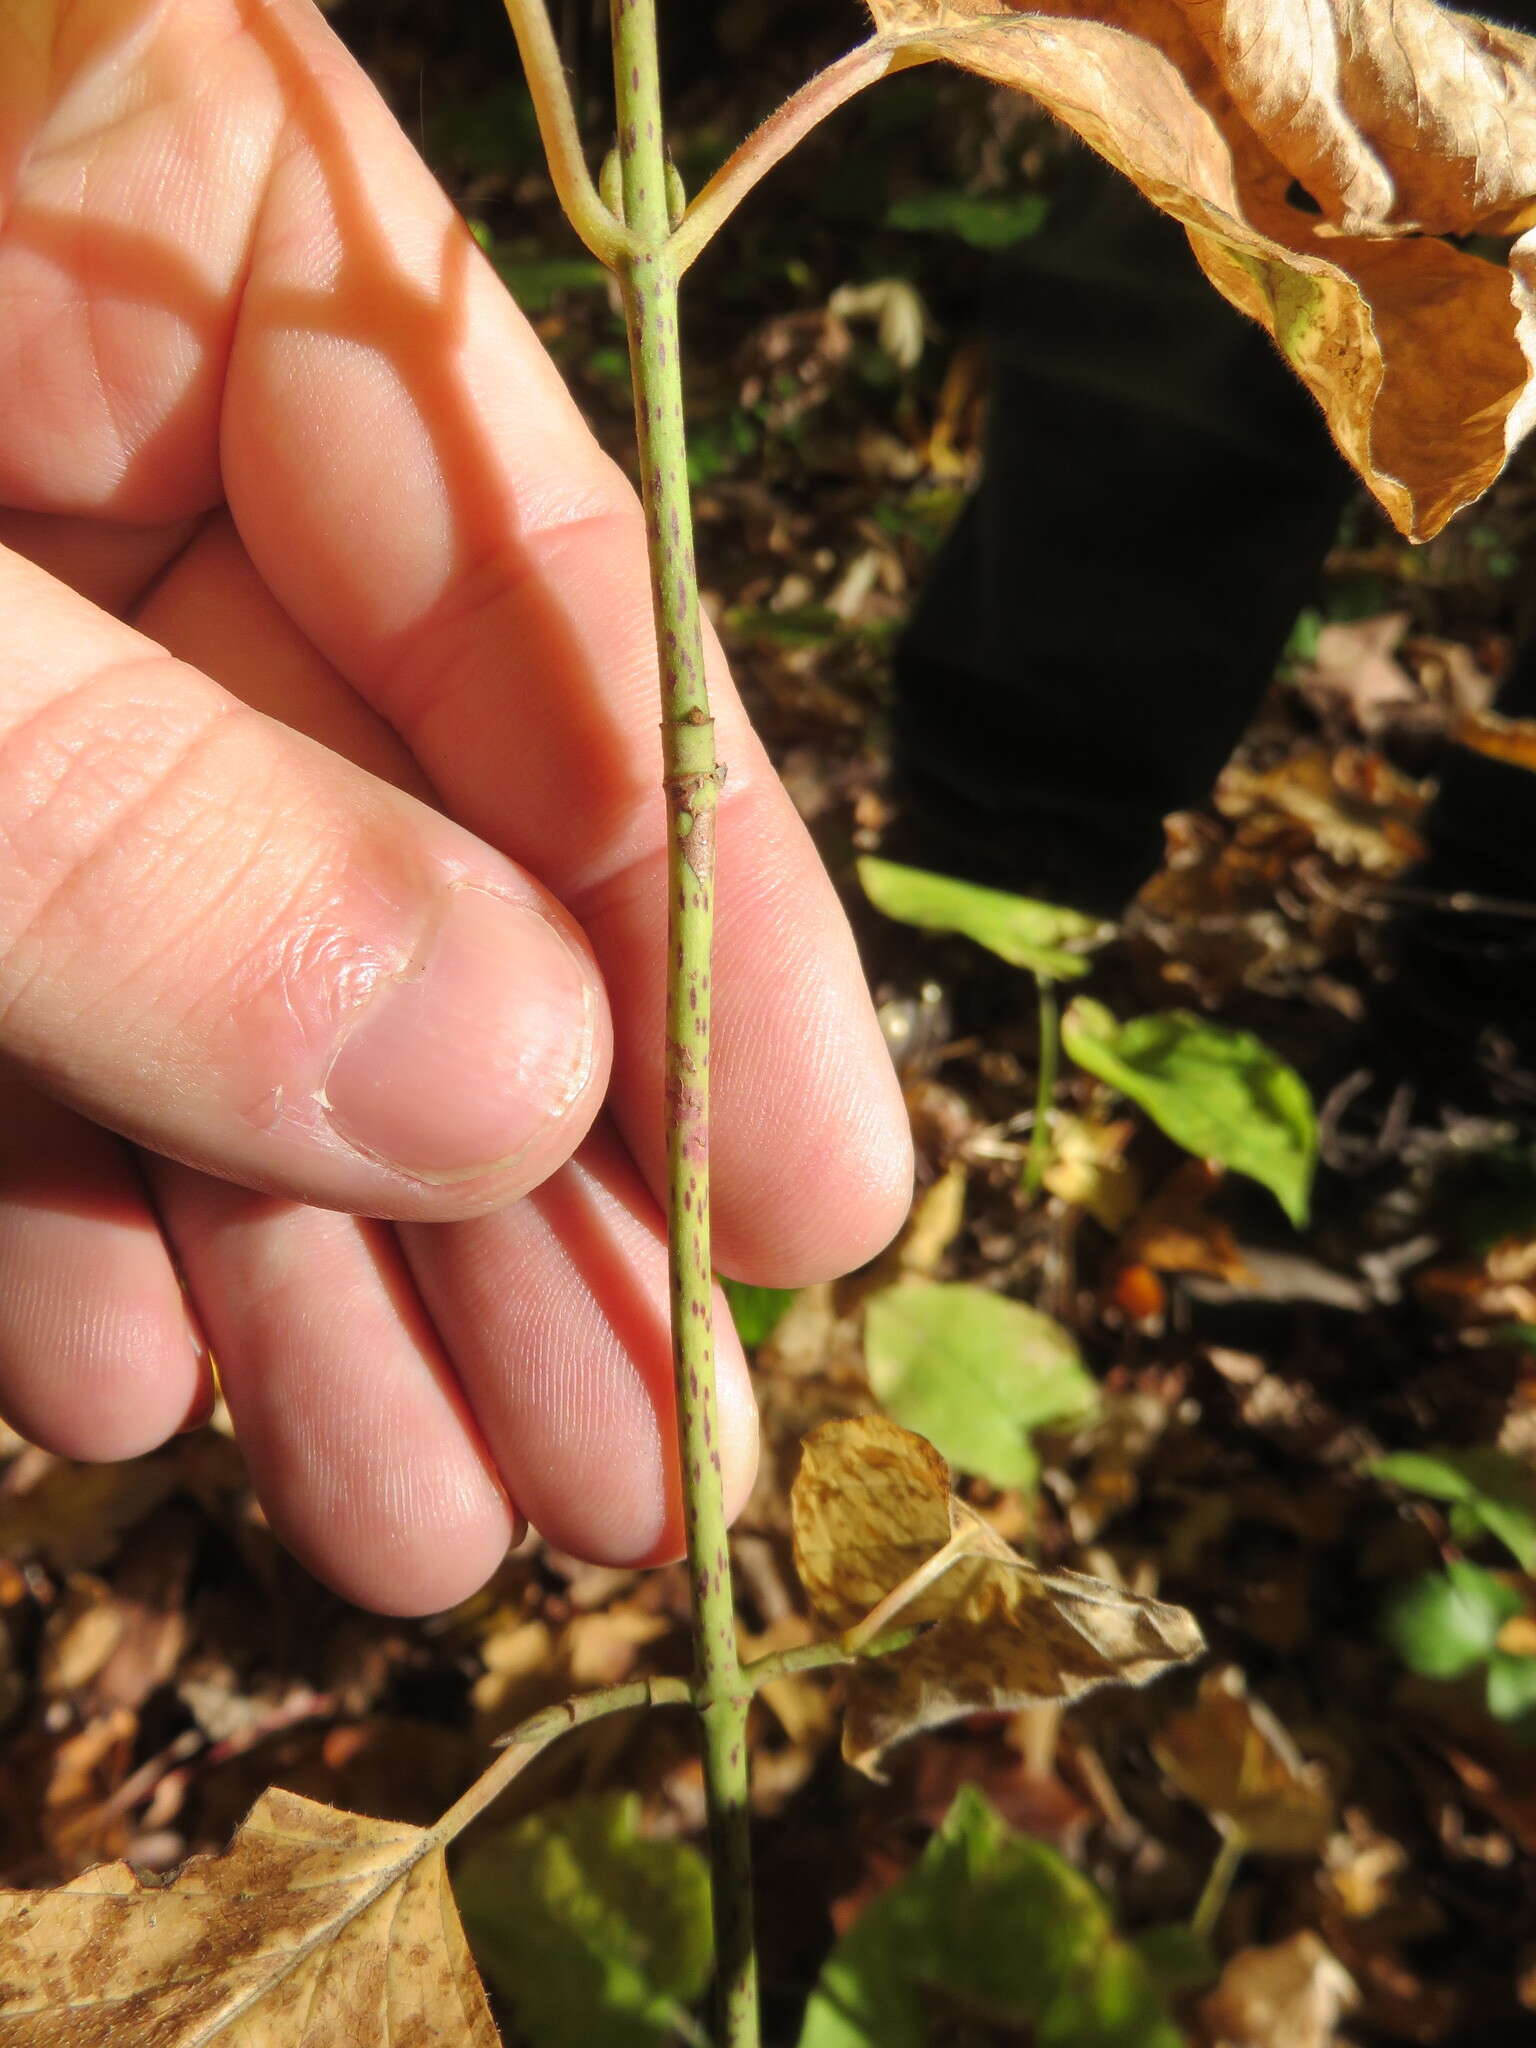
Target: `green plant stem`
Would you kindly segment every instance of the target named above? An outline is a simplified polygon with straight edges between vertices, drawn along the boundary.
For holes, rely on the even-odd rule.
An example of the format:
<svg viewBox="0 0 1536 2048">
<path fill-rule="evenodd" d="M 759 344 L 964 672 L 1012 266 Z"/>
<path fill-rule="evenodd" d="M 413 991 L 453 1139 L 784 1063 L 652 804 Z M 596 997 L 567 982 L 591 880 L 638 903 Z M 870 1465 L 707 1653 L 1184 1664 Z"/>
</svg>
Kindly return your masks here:
<svg viewBox="0 0 1536 2048">
<path fill-rule="evenodd" d="M 634 239 L 602 199 L 590 175 L 545 0 L 503 0 L 523 64 L 550 173 L 563 210 L 588 250 L 611 269 Z"/>
<path fill-rule="evenodd" d="M 635 243 L 616 263 L 628 330 L 663 703 L 664 783 L 668 815 L 668 967 L 665 1084 L 672 1335 L 695 1655 L 695 1700 L 702 1718 L 717 1953 L 718 2029 L 724 2048 L 757 2048 L 759 2026 L 752 1916 L 747 1718 L 752 1693 L 739 1667 L 716 1406 L 708 1155 L 710 995 L 715 825 L 719 780 L 707 689 L 687 478 L 677 316 L 677 272 L 671 251 L 654 0 L 610 0 L 624 221 Z"/>
<path fill-rule="evenodd" d="M 1225 1905 L 1238 1869 L 1245 1853 L 1245 1846 L 1239 1837 L 1225 1834 L 1190 1921 L 1191 1932 L 1204 1939 L 1209 1939 Z"/>
<path fill-rule="evenodd" d="M 432 1834 L 445 1844 L 463 1831 L 551 1741 L 581 1725 L 617 1712 L 646 1707 L 693 1704 L 693 1688 L 687 1680 L 658 1678 L 631 1682 L 582 1694 L 540 1711 L 515 1727 L 496 1744 L 502 1753 L 435 1825 Z"/>
<path fill-rule="evenodd" d="M 839 1666 L 896 1653 L 912 1644 L 926 1631 L 921 1624 L 893 1628 L 854 1648 L 843 1639 L 835 1638 L 763 1655 L 740 1666 L 743 1678 L 755 1692 L 776 1679 L 808 1671 Z"/>
<path fill-rule="evenodd" d="M 1038 1072 L 1034 1121 L 1022 1179 L 1022 1189 L 1027 1199 L 1034 1201 L 1041 1191 L 1051 1152 L 1050 1118 L 1058 1075 L 1060 1046 L 1059 1005 L 1054 980 L 1042 975 L 1037 977 L 1038 1028 Z"/>
<path fill-rule="evenodd" d="M 926 52 L 911 52 L 877 35 L 814 76 L 750 135 L 705 185 L 687 209 L 673 237 L 672 250 L 678 276 L 685 271 L 747 193 L 820 122 L 857 93 L 894 70 L 931 60 Z"/>
</svg>

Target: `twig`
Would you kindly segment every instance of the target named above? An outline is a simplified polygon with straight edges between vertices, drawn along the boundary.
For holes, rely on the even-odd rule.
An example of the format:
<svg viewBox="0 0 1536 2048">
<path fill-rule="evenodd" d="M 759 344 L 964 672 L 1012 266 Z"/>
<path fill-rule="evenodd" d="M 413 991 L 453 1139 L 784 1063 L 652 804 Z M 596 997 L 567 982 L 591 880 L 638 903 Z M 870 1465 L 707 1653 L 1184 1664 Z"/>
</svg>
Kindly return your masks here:
<svg viewBox="0 0 1536 2048">
<path fill-rule="evenodd" d="M 563 211 L 590 252 L 610 268 L 633 243 L 633 237 L 604 203 L 590 175 L 557 43 L 544 0 L 503 0 L 519 48 L 550 173 Z"/>
<path fill-rule="evenodd" d="M 694 1701 L 701 1715 L 716 1931 L 718 2028 L 725 2048 L 758 2048 L 759 2026 L 752 1910 L 747 1720 L 751 1697 L 738 1658 L 716 1404 L 708 1146 L 711 964 L 715 820 L 720 781 L 706 681 L 687 474 L 677 315 L 678 271 L 672 254 L 654 0 L 611 0 L 620 177 L 625 224 L 634 243 L 616 262 L 628 331 L 663 707 L 664 781 L 668 812 L 668 970 L 665 1066 L 668 1230 L 673 1351 L 695 1652 Z"/>
<path fill-rule="evenodd" d="M 1037 979 L 1038 1027 L 1038 1072 L 1034 1120 L 1029 1149 L 1022 1176 L 1022 1190 L 1027 1201 L 1034 1201 L 1041 1192 L 1051 1152 L 1050 1116 L 1055 1094 L 1060 1052 L 1059 1009 L 1054 980 L 1041 974 Z"/>
<path fill-rule="evenodd" d="M 747 138 L 699 192 L 673 235 L 672 255 L 679 277 L 690 265 L 748 192 L 821 121 L 867 86 L 896 70 L 931 60 L 926 52 L 915 53 L 877 36 L 815 75 Z"/>
<path fill-rule="evenodd" d="M 750 1661 L 741 1667 L 742 1676 L 754 1691 L 779 1678 L 807 1671 L 839 1666 L 896 1653 L 909 1646 L 925 1633 L 925 1624 L 915 1624 L 889 1629 L 855 1645 L 846 1636 L 770 1653 Z"/>
<path fill-rule="evenodd" d="M 1207 1940 L 1212 1934 L 1224 1907 L 1245 1852 L 1244 1844 L 1238 1836 L 1224 1835 L 1202 1892 L 1191 1917 L 1190 1928 L 1195 1935 Z"/>
<path fill-rule="evenodd" d="M 646 1707 L 692 1704 L 693 1690 L 687 1680 L 660 1678 L 636 1681 L 575 1696 L 533 1715 L 499 1740 L 501 1755 L 441 1818 L 432 1832 L 443 1844 L 451 1840 L 476 1818 L 549 1743 L 575 1728 L 617 1712 Z"/>
</svg>

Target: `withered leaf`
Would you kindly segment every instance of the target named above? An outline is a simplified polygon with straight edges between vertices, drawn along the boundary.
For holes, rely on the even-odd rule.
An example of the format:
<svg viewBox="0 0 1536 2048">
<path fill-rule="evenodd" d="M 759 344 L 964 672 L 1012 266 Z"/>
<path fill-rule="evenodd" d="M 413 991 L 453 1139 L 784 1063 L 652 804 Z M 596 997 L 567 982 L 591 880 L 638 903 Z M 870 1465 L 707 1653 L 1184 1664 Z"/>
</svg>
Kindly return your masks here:
<svg viewBox="0 0 1536 2048">
<path fill-rule="evenodd" d="M 54 1891 L 0 1893 L 0 2043 L 5 2048 L 205 2048 L 334 2048 L 422 2048 L 449 2039 L 465 2048 L 495 2048 L 498 2038 L 453 1905 L 444 1863 L 442 1834 L 347 1814 L 283 1790 L 265 1792 L 223 1855 L 194 1859 L 169 1886 L 144 1885 L 123 1862 L 100 1866 Z"/>
<path fill-rule="evenodd" d="M 1085 1574 L 1043 1571 L 1014 1551 L 951 1491 L 947 1466 L 930 1444 L 880 1415 L 825 1422 L 807 1436 L 791 1499 L 796 1564 L 803 1584 L 823 1622 L 847 1632 L 946 1549 L 954 1556 L 947 1569 L 900 1607 L 900 1620 L 935 1624 L 898 1655 L 860 1661 L 850 1673 L 843 1751 L 850 1762 L 874 1775 L 885 1749 L 919 1731 L 979 1711 L 1071 1700 L 1107 1682 L 1140 1684 L 1204 1651 L 1195 1619 L 1179 1607 L 1134 1595 Z"/>
<path fill-rule="evenodd" d="M 1272 1946 L 1245 1948 L 1227 1962 L 1217 1987 L 1200 2003 L 1203 2037 L 1219 2048 L 1244 2048 L 1252 2042 L 1285 2043 L 1287 2048 L 1333 2048 L 1342 2016 L 1361 2001 L 1352 1977 L 1315 1932 L 1307 1928 Z"/>
<path fill-rule="evenodd" d="M 1457 743 L 1473 751 L 1517 767 L 1536 772 L 1536 720 L 1506 718 L 1490 710 L 1468 712 L 1453 723 L 1450 736 Z"/>
<path fill-rule="evenodd" d="M 1205 1808 L 1221 1831 L 1249 1850 L 1277 1855 L 1310 1856 L 1320 1853 L 1336 1825 L 1334 1803 L 1322 1770 L 1302 1758 L 1288 1733 L 1262 1703 L 1249 1698 L 1241 1671 L 1223 1666 L 1203 1676 L 1194 1707 L 1172 1716 L 1151 1744 L 1156 1761 L 1182 1792 Z"/>
<path fill-rule="evenodd" d="M 1323 408 L 1339 446 L 1404 533 L 1425 539 L 1488 486 L 1536 415 L 1536 231 L 1536 41 L 1423 0 L 868 0 L 879 33 L 909 58 L 941 58 L 1036 97 L 1185 228 L 1206 275 L 1231 302 L 1263 324 Z M 1470 237 L 1514 239 L 1506 257 L 1501 244 L 1459 247 Z"/>
</svg>

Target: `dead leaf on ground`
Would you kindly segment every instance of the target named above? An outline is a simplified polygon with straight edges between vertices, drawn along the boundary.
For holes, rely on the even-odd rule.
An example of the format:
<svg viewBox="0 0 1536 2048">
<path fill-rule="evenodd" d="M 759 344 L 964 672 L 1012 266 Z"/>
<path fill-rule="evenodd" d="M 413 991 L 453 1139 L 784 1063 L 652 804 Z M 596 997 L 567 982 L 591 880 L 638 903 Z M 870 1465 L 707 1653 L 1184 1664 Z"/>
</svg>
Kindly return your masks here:
<svg viewBox="0 0 1536 2048">
<path fill-rule="evenodd" d="M 1082 1118 L 1063 1111 L 1052 1118 L 1050 1157 L 1042 1178 L 1050 1193 L 1091 1215 L 1106 1231 L 1117 1232 L 1125 1226 L 1141 1202 L 1140 1176 L 1124 1155 L 1136 1128 L 1130 1118 L 1108 1120 L 1094 1113 Z"/>
<path fill-rule="evenodd" d="M 506 1624 L 489 1632 L 479 1648 L 485 1668 L 471 1690 L 478 1737 L 487 1744 L 526 1716 L 573 1693 L 622 1682 L 635 1673 L 644 1648 L 671 1630 L 667 1617 L 636 1606 L 617 1604 L 591 1612 L 574 1614 L 557 1632 L 546 1620 L 510 1617 Z"/>
<path fill-rule="evenodd" d="M 1143 1264 L 1156 1272 L 1177 1275 L 1199 1275 L 1239 1284 L 1248 1277 L 1244 1258 L 1228 1225 L 1208 1207 L 1225 1179 L 1221 1169 L 1199 1159 L 1189 1159 L 1174 1170 L 1141 1209 L 1116 1247 L 1116 1264 Z"/>
<path fill-rule="evenodd" d="M 1305 1929 L 1275 1946 L 1244 1949 L 1229 1960 L 1216 1987 L 1199 2005 L 1203 2039 L 1209 2048 L 1297 2048 L 1332 2048 L 1341 2019 L 1359 2000 L 1352 1978 L 1317 1935 Z"/>
<path fill-rule="evenodd" d="M 454 1907 L 439 1834 L 344 1813 L 280 1790 L 262 1796 L 224 1855 L 193 1860 L 169 1885 L 144 1886 L 124 1862 L 100 1866 L 55 1891 L 0 1894 L 0 2040 L 6 2048 L 104 2048 L 115 2042 L 155 2042 L 155 2048 L 199 2048 L 221 2041 L 238 2048 L 297 2048 L 306 2039 L 384 2045 L 447 2039 L 471 2048 L 497 2048 L 498 2037 Z"/>
<path fill-rule="evenodd" d="M 1239 820 L 1271 810 L 1306 827 L 1320 851 L 1341 867 L 1383 877 L 1395 876 L 1423 856 L 1426 847 L 1417 827 L 1429 793 L 1369 748 L 1299 747 L 1274 767 L 1256 771 L 1237 761 L 1224 770 L 1215 791 L 1215 805 L 1225 815 Z"/>
<path fill-rule="evenodd" d="M 39 1660 L 38 1681 L 41 1692 L 53 1698 L 66 1698 L 84 1688 L 101 1670 L 124 1640 L 128 1618 L 111 1587 L 93 1573 L 70 1573 L 61 1598 L 47 1619 Z"/>
<path fill-rule="evenodd" d="M 126 1850 L 128 1838 L 127 1820 L 115 1797 L 128 1774 L 139 1726 L 136 1714 L 116 1707 L 59 1741 L 50 1759 L 35 1758 L 48 1775 L 37 1830 L 55 1871 L 73 1874 L 92 1863 Z M 24 1773 L 28 1747 L 22 1744 L 17 1759 Z"/>
<path fill-rule="evenodd" d="M 1139 892 L 1127 931 L 1150 970 L 1168 987 L 1195 993 L 1203 1004 L 1217 1004 L 1241 987 L 1271 988 L 1315 972 L 1338 949 L 1351 924 L 1339 891 L 1331 888 L 1325 898 L 1305 886 L 1301 865 L 1313 846 L 1306 826 L 1277 812 L 1265 812 L 1241 820 L 1234 831 L 1203 815 L 1176 812 L 1165 821 L 1165 865 Z M 1289 915 L 1278 906 L 1282 895 L 1299 909 Z"/>
<path fill-rule="evenodd" d="M 1402 653 L 1420 690 L 1442 717 L 1468 717 L 1488 711 L 1507 667 L 1508 650 L 1485 644 L 1478 652 L 1463 642 L 1428 634 L 1415 634 L 1405 642 Z"/>
<path fill-rule="evenodd" d="M 1406 635 L 1412 615 L 1405 609 L 1351 621 L 1325 623 L 1318 631 L 1312 658 L 1297 667 L 1293 685 L 1322 709 L 1343 708 L 1362 730 L 1372 730 L 1387 707 L 1413 702 L 1421 695 L 1412 676 L 1395 657 Z"/>
<path fill-rule="evenodd" d="M 1536 1323 L 1536 1237 L 1517 1235 L 1498 1240 L 1481 1258 L 1425 1268 L 1413 1277 L 1413 1293 L 1424 1306 L 1470 1333 L 1510 1323 Z"/>
<path fill-rule="evenodd" d="M 1338 444 L 1405 535 L 1425 539 L 1491 484 L 1535 415 L 1530 357 L 1536 345 L 1536 236 L 1525 234 L 1536 184 L 1536 42 L 1424 0 L 1062 0 L 869 0 L 877 28 L 905 53 L 948 61 L 1037 98 L 1185 228 L 1207 277 L 1234 305 L 1263 324 L 1323 408 Z M 1468 236 L 1517 236 L 1504 261 L 1456 245 Z"/>
<path fill-rule="evenodd" d="M 1052 1472 L 1052 1489 L 1065 1514 L 1073 1539 L 1080 1544 L 1094 1541 L 1112 1521 L 1140 1497 L 1142 1469 L 1162 1439 L 1187 1388 L 1188 1374 L 1182 1370 L 1161 1371 L 1155 1368 L 1142 1372 L 1131 1385 L 1109 1384 L 1096 1412 L 1073 1432 L 1068 1448 L 1074 1469 L 1079 1458 L 1087 1458 L 1086 1468 L 1072 1476 L 1057 1470 Z"/>
<path fill-rule="evenodd" d="M 1350 1809 L 1343 1815 L 1341 1828 L 1327 1843 L 1325 1861 L 1327 1886 L 1341 1913 L 1348 1919 L 1370 1919 L 1382 1913 L 1393 1902 L 1398 1880 L 1409 1864 L 1406 1850 L 1401 1843 L 1380 1833 L 1361 1809 Z"/>
<path fill-rule="evenodd" d="M 1456 720 L 1451 729 L 1451 738 L 1461 746 L 1490 758 L 1530 771 L 1536 771 L 1536 720 L 1507 718 L 1488 710 L 1470 712 Z"/>
<path fill-rule="evenodd" d="M 874 1775 L 884 1751 L 910 1735 L 977 1711 L 1070 1700 L 1108 1682 L 1139 1684 L 1202 1653 L 1204 1643 L 1193 1617 L 1179 1607 L 1134 1595 L 1084 1574 L 1044 1571 L 1016 1553 L 952 1492 L 945 1462 L 924 1439 L 877 1415 L 824 1423 L 807 1438 L 791 1498 L 796 1566 L 822 1621 L 841 1632 L 850 1629 L 950 1545 L 957 1555 L 946 1571 L 900 1609 L 900 1620 L 935 1624 L 898 1656 L 862 1661 L 849 1673 L 843 1752 L 853 1764 Z"/>
<path fill-rule="evenodd" d="M 1268 1854 L 1309 1857 L 1321 1853 L 1335 1827 L 1334 1803 L 1322 1770 L 1304 1760 L 1280 1723 L 1261 1703 L 1249 1697 L 1241 1671 L 1229 1666 L 1213 1669 L 1202 1678 L 1194 1707 L 1171 1716 L 1151 1743 L 1153 1754 L 1160 1767 L 1185 1795 L 1204 1808 L 1220 1831 L 1247 1850 Z"/>
</svg>

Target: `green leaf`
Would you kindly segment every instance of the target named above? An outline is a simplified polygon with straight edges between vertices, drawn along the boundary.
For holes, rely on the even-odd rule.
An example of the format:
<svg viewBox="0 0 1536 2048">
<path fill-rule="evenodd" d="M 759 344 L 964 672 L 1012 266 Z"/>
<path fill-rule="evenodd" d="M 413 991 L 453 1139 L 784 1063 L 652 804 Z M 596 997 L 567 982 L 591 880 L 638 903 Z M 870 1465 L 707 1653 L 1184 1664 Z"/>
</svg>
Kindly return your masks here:
<svg viewBox="0 0 1536 2048">
<path fill-rule="evenodd" d="M 1316 1118 L 1311 1096 L 1301 1077 L 1252 1035 L 1220 1026 L 1188 1012 L 1155 1013 L 1119 1023 L 1103 1004 L 1079 996 L 1062 1018 L 1062 1040 L 1070 1058 L 1138 1103 L 1169 1137 L 1192 1153 L 1254 1179 L 1274 1193 L 1288 1217 L 1299 1227 L 1306 1223 L 1317 1148 Z"/>
<path fill-rule="evenodd" d="M 1441 1573 L 1429 1573 L 1414 1580 L 1394 1594 L 1383 1614 L 1383 1632 L 1411 1671 L 1430 1679 L 1455 1679 L 1491 1657 L 1502 1623 L 1523 1610 L 1520 1597 L 1494 1575 L 1467 1561 L 1454 1561 Z"/>
<path fill-rule="evenodd" d="M 628 1793 L 548 1808 L 483 1841 L 465 1858 L 453 1885 L 477 1961 L 533 2048 L 655 2048 L 656 2039 L 675 2037 L 683 2009 L 703 1995 L 712 1968 L 709 1881 L 704 1859 L 687 1843 L 645 1840 L 638 1832 L 639 1800 Z"/>
<path fill-rule="evenodd" d="M 992 249 L 1007 247 L 1040 231 L 1049 209 L 1048 201 L 1040 194 L 973 194 L 956 191 L 937 191 L 911 195 L 892 204 L 885 215 L 886 226 L 911 232 L 952 234 L 974 248 Z"/>
<path fill-rule="evenodd" d="M 927 930 L 962 934 L 1009 963 L 1056 980 L 1080 978 L 1089 968 L 1081 953 L 1063 948 L 1084 944 L 1103 933 L 1103 923 L 1073 910 L 865 856 L 857 864 L 860 882 L 872 904 L 890 918 Z"/>
<path fill-rule="evenodd" d="M 771 1335 L 794 1298 L 794 1291 L 747 1284 L 723 1278 L 720 1283 L 727 1300 L 738 1336 L 745 1348 L 754 1349 Z"/>
<path fill-rule="evenodd" d="M 1046 1423 L 1081 1414 L 1097 1402 L 1098 1385 L 1084 1367 L 1073 1336 L 1049 1316 L 977 1285 L 906 1282 L 872 1295 L 866 1311 L 865 1358 L 873 1390 L 891 1418 L 929 1440 L 950 1464 L 1002 1486 L 1031 1487 L 1039 1470 L 1029 1433 Z"/>
<path fill-rule="evenodd" d="M 1092 1884 L 1047 1845 L 1012 1832 L 973 1787 L 962 1789 L 916 1867 L 866 1909 L 829 1956 L 809 2003 L 798 2048 L 929 2048 L 937 2040 L 980 2038 L 1013 2029 L 1036 2048 L 1180 2048 L 1180 2041 L 1145 1965 L 1132 1947 L 1116 1937 L 1105 1901 Z"/>
<path fill-rule="evenodd" d="M 1536 1657 L 1495 1650 L 1489 1660 L 1486 1697 L 1490 1713 L 1500 1721 L 1519 1721 L 1536 1711 Z"/>
<path fill-rule="evenodd" d="M 1525 1462 L 1493 1447 L 1463 1450 L 1432 1448 L 1426 1451 L 1398 1453 L 1372 1461 L 1364 1468 L 1372 1476 L 1456 1505 L 1464 1517 L 1470 1517 L 1482 1530 L 1504 1544 L 1526 1573 L 1536 1573 L 1536 1473 Z"/>
<path fill-rule="evenodd" d="M 1146 1929 L 1134 1937 L 1133 1945 L 1160 1991 L 1169 1999 L 1214 1984 L 1221 1974 L 1221 1963 L 1209 1939 L 1184 1922 L 1171 1922 Z"/>
</svg>

